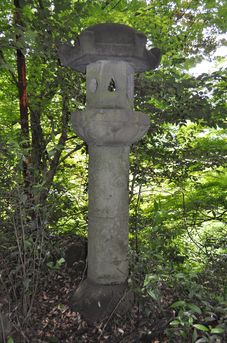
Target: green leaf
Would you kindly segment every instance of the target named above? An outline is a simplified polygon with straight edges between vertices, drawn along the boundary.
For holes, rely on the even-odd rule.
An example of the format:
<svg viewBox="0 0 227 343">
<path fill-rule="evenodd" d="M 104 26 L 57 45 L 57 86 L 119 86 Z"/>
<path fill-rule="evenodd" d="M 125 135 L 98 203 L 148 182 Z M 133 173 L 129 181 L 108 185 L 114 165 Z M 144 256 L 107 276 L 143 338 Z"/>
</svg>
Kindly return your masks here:
<svg viewBox="0 0 227 343">
<path fill-rule="evenodd" d="M 10 337 L 12 336 L 8 337 L 7 342 L 8 343 L 14 343 L 14 341 L 12 337 Z"/>
<path fill-rule="evenodd" d="M 222 327 L 214 327 L 216 328 L 212 328 L 210 332 L 216 334 L 221 334 L 225 332 L 225 329 Z"/>
<path fill-rule="evenodd" d="M 55 268 L 54 267 L 54 263 L 51 261 L 49 262 L 47 262 L 46 265 L 51 269 Z"/>
<path fill-rule="evenodd" d="M 56 261 L 56 267 L 59 268 L 65 263 L 65 260 L 62 256 L 60 259 Z"/>
<path fill-rule="evenodd" d="M 144 283 L 143 287 L 144 286 L 145 287 L 151 283 L 151 281 L 156 281 L 158 277 L 156 276 L 158 275 L 148 274 L 145 276 Z"/>
<path fill-rule="evenodd" d="M 201 310 L 197 305 L 193 304 L 188 304 L 188 307 L 191 311 L 192 309 L 192 312 L 200 314 L 202 314 L 202 311 Z"/>
<path fill-rule="evenodd" d="M 175 302 L 169 307 L 174 308 L 180 308 L 185 306 L 186 305 L 185 301 L 181 300 Z"/>
<path fill-rule="evenodd" d="M 158 296 L 158 295 L 154 290 L 150 289 L 148 289 L 147 292 L 150 296 L 151 298 L 157 301 L 159 297 Z"/>
<path fill-rule="evenodd" d="M 178 326 L 180 324 L 179 320 L 174 320 L 170 322 L 170 326 Z"/>
<path fill-rule="evenodd" d="M 195 342 L 197 340 L 198 336 L 197 330 L 195 328 L 193 331 L 192 337 L 192 341 Z"/>
<path fill-rule="evenodd" d="M 209 329 L 205 326 L 201 324 L 194 324 L 193 327 L 195 327 L 195 328 L 204 332 L 209 332 Z"/>
</svg>

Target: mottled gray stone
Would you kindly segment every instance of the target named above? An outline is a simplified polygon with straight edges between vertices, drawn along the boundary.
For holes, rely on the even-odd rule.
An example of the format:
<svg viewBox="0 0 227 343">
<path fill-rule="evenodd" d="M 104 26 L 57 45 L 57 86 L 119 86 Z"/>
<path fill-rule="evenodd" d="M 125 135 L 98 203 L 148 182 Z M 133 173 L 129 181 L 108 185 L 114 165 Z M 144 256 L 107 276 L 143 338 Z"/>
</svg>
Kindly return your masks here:
<svg viewBox="0 0 227 343">
<path fill-rule="evenodd" d="M 147 40 L 145 35 L 126 25 L 110 23 L 105 23 L 103 24 L 99 24 L 92 26 L 81 32 L 76 45 L 74 47 L 69 45 L 64 44 L 59 47 L 59 54 L 61 62 L 64 66 L 69 66 L 73 69 L 82 72 L 86 72 L 86 66 L 99 60 L 113 60 L 130 62 L 136 72 L 142 72 L 148 70 L 154 69 L 159 65 L 161 56 L 159 48 L 154 48 L 150 50 L 145 49 Z"/>
<path fill-rule="evenodd" d="M 101 60 L 91 64 L 87 68 L 87 107 L 85 112 L 74 112 L 72 115 L 72 122 L 75 132 L 84 140 L 89 144 L 98 145 L 130 145 L 142 138 L 149 128 L 149 117 L 141 112 L 133 111 L 134 75 L 132 66 L 128 62 L 105 61 Z M 108 89 L 113 79 L 115 86 L 115 90 L 111 91 Z"/>
<path fill-rule="evenodd" d="M 79 312 L 92 324 L 101 320 L 108 319 L 109 316 L 116 313 L 122 315 L 126 313 L 130 309 L 133 304 L 134 299 L 134 295 L 132 291 L 127 288 L 127 283 L 122 283 L 118 285 L 102 285 L 94 283 L 90 280 L 86 278 L 79 286 L 77 290 L 74 294 L 71 299 L 71 308 L 76 311 Z"/>
<path fill-rule="evenodd" d="M 97 108 L 102 109 L 133 109 L 134 101 L 134 70 L 132 66 L 128 63 L 123 61 L 107 61 L 101 60 L 87 66 L 87 94 L 86 92 L 87 100 L 87 109 L 93 109 Z M 115 89 L 112 85 L 112 91 L 111 89 L 111 85 L 114 81 Z M 96 90 L 94 84 L 96 80 Z"/>
<path fill-rule="evenodd" d="M 110 146 L 117 145 L 130 145 L 141 139 L 147 131 L 149 127 L 149 121 L 148 116 L 140 112 L 134 112 L 127 110 L 106 109 L 106 110 L 91 109 L 83 112 L 74 112 L 72 115 L 72 125 L 77 135 L 89 144 Z"/>
<path fill-rule="evenodd" d="M 88 219 L 88 278 L 94 282 L 101 284 L 119 284 L 126 281 L 128 274 L 128 261 L 127 257 L 128 245 L 128 184 L 129 162 L 129 146 L 108 147 L 110 146 L 97 147 L 90 144 L 89 149 L 89 196 Z"/>
<path fill-rule="evenodd" d="M 87 142 L 89 149 L 89 176 L 88 235 L 88 267 L 87 278 L 76 291 L 71 301 L 72 308 L 81 312 L 88 320 L 100 320 L 115 310 L 115 306 L 121 299 L 127 287 L 128 269 L 128 182 L 130 145 L 142 138 L 149 128 L 149 119 L 147 115 L 133 110 L 134 100 L 134 72 L 149 70 L 157 67 L 160 61 L 160 50 L 155 48 L 148 51 L 146 47 L 146 36 L 127 26 L 118 24 L 98 24 L 83 31 L 79 37 L 79 45 L 72 47 L 63 45 L 59 51 L 62 64 L 79 71 L 86 72 L 87 95 L 86 110 L 82 112 L 76 112 L 72 114 L 72 122 L 73 128 L 77 135 Z M 125 309 L 129 307 L 130 301 L 126 301 Z"/>
</svg>

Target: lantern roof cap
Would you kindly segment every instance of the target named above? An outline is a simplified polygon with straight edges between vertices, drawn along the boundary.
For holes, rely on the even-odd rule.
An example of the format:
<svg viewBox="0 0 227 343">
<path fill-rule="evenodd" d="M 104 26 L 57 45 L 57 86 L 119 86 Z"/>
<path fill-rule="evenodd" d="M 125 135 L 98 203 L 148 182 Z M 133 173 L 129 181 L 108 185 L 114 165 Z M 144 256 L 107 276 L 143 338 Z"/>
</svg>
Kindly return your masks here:
<svg viewBox="0 0 227 343">
<path fill-rule="evenodd" d="M 86 72 L 86 66 L 99 60 L 106 60 L 125 61 L 131 64 L 134 68 L 135 72 L 141 72 L 154 69 L 159 65 L 161 57 L 160 49 L 156 48 L 148 50 L 146 47 L 147 38 L 144 34 L 128 26 L 122 24 L 106 23 L 101 24 L 93 25 L 82 31 L 77 40 L 77 42 L 74 46 L 65 44 L 61 44 L 58 50 L 58 52 L 62 65 L 68 66 L 77 71 Z"/>
</svg>

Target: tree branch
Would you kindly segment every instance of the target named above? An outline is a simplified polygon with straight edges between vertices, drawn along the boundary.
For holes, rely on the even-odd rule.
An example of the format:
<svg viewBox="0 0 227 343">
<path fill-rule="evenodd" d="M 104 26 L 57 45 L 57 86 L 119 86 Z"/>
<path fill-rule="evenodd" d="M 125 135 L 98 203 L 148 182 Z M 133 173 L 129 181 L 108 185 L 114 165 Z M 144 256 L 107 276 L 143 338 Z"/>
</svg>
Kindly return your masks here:
<svg viewBox="0 0 227 343">
<path fill-rule="evenodd" d="M 64 148 L 65 143 L 67 139 L 67 131 L 70 113 L 68 107 L 68 101 L 67 97 L 63 95 L 62 100 L 62 132 L 58 142 L 58 149 L 57 149 L 53 158 L 50 162 L 50 166 L 48 171 L 46 175 L 45 185 L 43 189 L 40 194 L 40 200 L 43 204 L 46 200 L 49 192 L 55 175 L 60 162 L 60 160 L 61 154 Z"/>
<path fill-rule="evenodd" d="M 5 65 L 7 70 L 8 70 L 9 73 L 12 78 L 13 82 L 17 87 L 18 88 L 19 86 L 18 81 L 16 76 L 7 62 L 4 55 L 2 50 L 0 50 L 0 64 L 1 62 L 1 58 L 3 62 L 3 64 L 2 62 L 3 66 Z"/>
<path fill-rule="evenodd" d="M 78 145 L 63 157 L 60 161 L 60 163 L 64 162 L 65 160 L 75 152 L 79 150 L 86 145 L 84 144 L 86 143 L 81 143 L 83 144 Z"/>
</svg>

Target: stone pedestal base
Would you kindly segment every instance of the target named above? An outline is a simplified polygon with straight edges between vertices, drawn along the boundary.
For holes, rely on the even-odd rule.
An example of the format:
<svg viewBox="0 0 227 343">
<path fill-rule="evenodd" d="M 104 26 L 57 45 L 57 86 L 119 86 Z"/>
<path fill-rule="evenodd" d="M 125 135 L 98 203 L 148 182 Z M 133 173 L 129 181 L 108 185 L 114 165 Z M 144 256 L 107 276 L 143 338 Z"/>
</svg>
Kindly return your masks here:
<svg viewBox="0 0 227 343">
<path fill-rule="evenodd" d="M 109 317 L 113 312 L 121 314 L 125 313 L 130 309 L 133 304 L 134 298 L 133 292 L 128 289 L 127 283 L 116 285 L 102 285 L 94 283 L 87 279 L 83 281 L 74 294 L 70 300 L 71 304 L 70 305 L 73 310 L 81 313 L 87 321 L 92 323 L 103 320 Z"/>
</svg>

